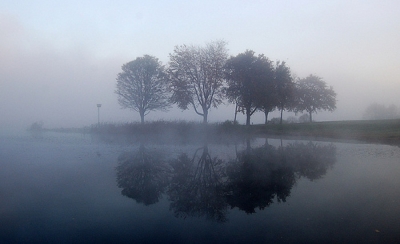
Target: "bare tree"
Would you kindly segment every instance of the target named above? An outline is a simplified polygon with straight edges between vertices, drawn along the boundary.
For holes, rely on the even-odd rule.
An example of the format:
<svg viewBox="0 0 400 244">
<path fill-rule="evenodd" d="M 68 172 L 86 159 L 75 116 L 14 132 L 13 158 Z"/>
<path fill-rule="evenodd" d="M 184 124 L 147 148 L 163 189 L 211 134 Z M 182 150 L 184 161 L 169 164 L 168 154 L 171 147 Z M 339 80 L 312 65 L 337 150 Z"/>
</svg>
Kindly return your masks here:
<svg viewBox="0 0 400 244">
<path fill-rule="evenodd" d="M 227 58 L 226 42 L 222 41 L 216 41 L 207 44 L 203 47 L 182 45 L 175 47 L 174 51 L 170 56 L 168 72 L 171 83 L 172 96 L 171 101 L 177 104 L 179 108 L 185 110 L 192 106 L 197 114 L 203 117 L 203 123 L 207 123 L 209 110 L 211 106 L 216 107 L 223 102 L 223 94 L 222 90 L 224 81 L 223 67 Z"/>
<path fill-rule="evenodd" d="M 159 110 L 166 110 L 169 106 L 168 95 L 167 91 L 168 87 L 168 80 L 163 66 L 157 58 L 147 55 L 142 56 L 144 57 L 139 57 L 132 61 L 123 65 L 122 68 L 123 72 L 119 73 L 117 77 L 117 88 L 115 92 L 118 96 L 118 101 L 122 108 L 129 108 L 140 113 L 141 123 L 144 123 L 144 116 L 148 114 L 150 111 Z"/>
</svg>

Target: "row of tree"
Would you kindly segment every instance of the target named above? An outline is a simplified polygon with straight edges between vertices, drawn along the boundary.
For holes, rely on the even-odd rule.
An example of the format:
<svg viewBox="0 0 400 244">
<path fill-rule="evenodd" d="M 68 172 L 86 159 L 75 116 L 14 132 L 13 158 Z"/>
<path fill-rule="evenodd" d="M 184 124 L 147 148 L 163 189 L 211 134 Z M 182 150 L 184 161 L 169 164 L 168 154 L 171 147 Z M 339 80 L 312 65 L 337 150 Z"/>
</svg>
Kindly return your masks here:
<svg viewBox="0 0 400 244">
<path fill-rule="evenodd" d="M 257 111 L 265 112 L 265 123 L 268 119 L 268 113 L 276 109 L 281 110 L 281 124 L 283 110 L 298 112 L 307 111 L 312 122 L 312 113 L 322 110 L 333 111 L 336 107 L 336 93 L 320 77 L 311 75 L 303 79 L 295 80 L 291 74 L 290 69 L 285 62 L 273 62 L 262 54 L 256 56 L 253 51 L 248 50 L 235 56 L 228 57 L 225 41 L 216 41 L 207 44 L 203 47 L 191 45 L 176 46 L 170 55 L 168 65 L 164 66 L 157 58 L 147 55 L 138 58 L 122 66 L 122 72 L 118 74 L 116 94 L 118 94 L 118 101 L 123 108 L 129 108 L 139 113 L 143 124 L 145 115 L 154 110 L 166 110 L 173 104 L 184 110 L 191 108 L 199 115 L 203 117 L 203 122 L 207 124 L 209 111 L 212 107 L 216 108 L 226 100 L 236 105 L 235 114 L 235 121 L 237 112 L 246 113 L 246 125 L 250 125 L 250 118 Z"/>
<path fill-rule="evenodd" d="M 224 160 L 211 154 L 207 144 L 190 154 L 183 153 L 175 157 L 169 158 L 156 149 L 149 149 L 142 145 L 135 151 L 122 153 L 118 158 L 118 164 L 116 168 L 117 182 L 118 186 L 121 190 L 121 194 L 145 205 L 156 204 L 163 196 L 167 196 L 172 211 L 176 217 L 203 217 L 220 222 L 226 222 L 228 209 L 237 208 L 249 214 L 255 213 L 256 209 L 263 209 L 269 206 L 274 202 L 285 202 L 290 195 L 292 188 L 300 178 L 306 178 L 312 181 L 323 177 L 336 161 L 336 149 L 334 145 L 321 145 L 313 143 L 293 143 L 286 146 L 275 147 L 267 143 L 259 147 L 252 147 L 247 139 L 247 147 L 243 150 L 238 150 L 231 160 Z"/>
</svg>

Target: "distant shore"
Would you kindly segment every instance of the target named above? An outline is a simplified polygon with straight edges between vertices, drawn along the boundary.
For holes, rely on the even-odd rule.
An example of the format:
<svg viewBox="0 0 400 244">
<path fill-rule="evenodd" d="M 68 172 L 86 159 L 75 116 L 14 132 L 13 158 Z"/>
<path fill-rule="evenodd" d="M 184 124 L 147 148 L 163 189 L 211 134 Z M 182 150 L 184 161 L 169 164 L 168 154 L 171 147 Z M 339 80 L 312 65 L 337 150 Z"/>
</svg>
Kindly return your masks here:
<svg viewBox="0 0 400 244">
<path fill-rule="evenodd" d="M 365 120 L 343 121 L 318 122 L 306 123 L 262 124 L 248 126 L 235 124 L 231 121 L 226 121 L 222 123 L 212 123 L 205 125 L 200 123 L 181 121 L 156 121 L 143 124 L 137 123 L 106 123 L 89 127 L 79 128 L 71 128 L 43 129 L 43 131 L 49 131 L 69 133 L 81 133 L 98 135 L 108 139 L 112 137 L 116 138 L 121 135 L 127 138 L 134 137 L 141 140 L 145 139 L 149 141 L 154 140 L 166 143 L 173 138 L 181 142 L 197 141 L 207 139 L 211 141 L 217 141 L 221 138 L 231 140 L 237 140 L 246 136 L 256 137 L 259 136 L 266 137 L 270 136 L 307 138 L 312 139 L 352 140 L 370 143 L 377 143 L 395 145 L 400 145 L 400 119 L 394 120 Z"/>
<path fill-rule="evenodd" d="M 394 145 L 400 145 L 400 120 L 368 120 L 346 121 L 317 122 L 309 123 L 301 123 L 266 125 L 252 125 L 252 134 L 256 134 L 271 135 L 303 137 L 312 138 L 324 138 L 348 140 L 354 140 L 372 143 L 378 143 Z"/>
</svg>

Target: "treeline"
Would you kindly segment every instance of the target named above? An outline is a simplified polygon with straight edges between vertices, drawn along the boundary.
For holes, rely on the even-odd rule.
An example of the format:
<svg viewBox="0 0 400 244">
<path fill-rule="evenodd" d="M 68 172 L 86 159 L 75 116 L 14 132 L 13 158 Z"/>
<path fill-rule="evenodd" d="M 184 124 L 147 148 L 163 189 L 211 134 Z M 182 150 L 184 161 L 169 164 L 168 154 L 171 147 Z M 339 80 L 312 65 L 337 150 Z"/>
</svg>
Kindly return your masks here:
<svg viewBox="0 0 400 244">
<path fill-rule="evenodd" d="M 235 56 L 228 57 L 226 42 L 222 41 L 213 41 L 204 46 L 184 45 L 176 46 L 169 56 L 169 62 L 164 66 L 156 57 L 145 55 L 123 65 L 122 70 L 117 76 L 116 94 L 120 105 L 124 108 L 128 108 L 138 112 L 141 118 L 141 123 L 144 123 L 144 118 L 149 112 L 157 110 L 166 111 L 173 103 L 183 110 L 193 109 L 195 113 L 203 117 L 203 123 L 207 123 L 209 111 L 212 107 L 216 108 L 225 101 L 235 104 L 235 121 L 237 112 L 243 112 L 246 116 L 246 125 L 250 125 L 251 116 L 257 111 L 264 112 L 266 124 L 271 111 L 277 110 L 281 112 L 280 124 L 282 121 L 282 111 L 305 112 L 309 113 L 309 121 L 312 121 L 312 114 L 320 110 L 326 110 L 333 111 L 336 107 L 336 94 L 332 87 L 328 87 L 321 77 L 310 75 L 305 78 L 294 79 L 289 68 L 285 62 L 273 62 L 262 54 L 256 55 L 254 51 L 248 50 Z"/>
<path fill-rule="evenodd" d="M 396 105 L 392 104 L 388 106 L 386 106 L 383 104 L 373 103 L 368 106 L 365 110 L 363 115 L 363 119 L 373 120 L 392 119 L 396 119 L 400 118 L 400 111 L 398 107 Z"/>
</svg>

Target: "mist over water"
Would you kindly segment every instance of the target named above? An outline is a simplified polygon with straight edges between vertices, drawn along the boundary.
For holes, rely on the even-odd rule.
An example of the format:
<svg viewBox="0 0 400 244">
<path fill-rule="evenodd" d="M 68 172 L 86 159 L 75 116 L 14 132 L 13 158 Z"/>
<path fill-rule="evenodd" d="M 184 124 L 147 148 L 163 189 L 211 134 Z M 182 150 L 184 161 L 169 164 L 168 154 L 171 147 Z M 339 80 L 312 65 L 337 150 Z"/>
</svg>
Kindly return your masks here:
<svg viewBox="0 0 400 244">
<path fill-rule="evenodd" d="M 89 135 L 47 132 L 43 134 L 2 137 L 0 151 L 1 165 L 0 180 L 1 208 L 0 242 L 108 242 L 113 241 L 128 243 L 134 241 L 189 243 L 195 240 L 223 243 L 242 242 L 264 243 L 270 241 L 275 243 L 316 242 L 356 242 L 395 243 L 400 240 L 397 230 L 400 224 L 397 217 L 400 213 L 396 203 L 400 196 L 396 190 L 400 183 L 398 179 L 400 151 L 398 147 L 368 144 L 357 144 L 257 138 L 235 143 L 208 143 L 200 142 L 181 144 L 140 143 L 122 144 L 118 141 L 103 141 Z"/>
<path fill-rule="evenodd" d="M 331 2 L 266 1 L 260 2 L 203 1 L 199 2 L 159 1 L 135 2 L 122 0 L 96 3 L 70 1 L 52 2 L 39 0 L 34 2 L 1 1 L 0 10 L 0 243 L 166 243 L 400 243 L 399 147 L 368 143 L 321 140 L 313 141 L 290 138 L 285 139 L 250 137 L 232 128 L 236 108 L 226 100 L 216 108 L 211 107 L 208 116 L 210 132 L 201 127 L 202 117 L 196 114 L 192 107 L 183 111 L 174 104 L 167 112 L 151 111 L 145 118 L 147 124 L 139 129 L 140 113 L 129 109 L 122 109 L 115 94 L 117 77 L 122 65 L 146 54 L 157 58 L 166 66 L 176 45 L 202 46 L 213 40 L 227 41 L 228 56 L 235 56 L 248 50 L 264 55 L 273 62 L 285 61 L 294 77 L 305 78 L 311 74 L 321 77 L 337 94 L 336 110 L 313 113 L 313 121 L 334 121 L 368 119 L 394 119 L 399 117 L 400 99 L 400 41 L 400 1 L 351 2 L 342 0 Z M 283 112 L 283 119 L 288 122 L 298 122 L 303 113 Z M 251 116 L 251 124 L 263 124 L 265 117 L 261 111 Z M 388 137 L 395 137 L 397 122 L 393 121 Z M 267 118 L 276 121 L 281 115 L 276 109 Z M 247 119 L 243 113 L 237 113 L 237 121 L 243 125 Z"/>
</svg>

